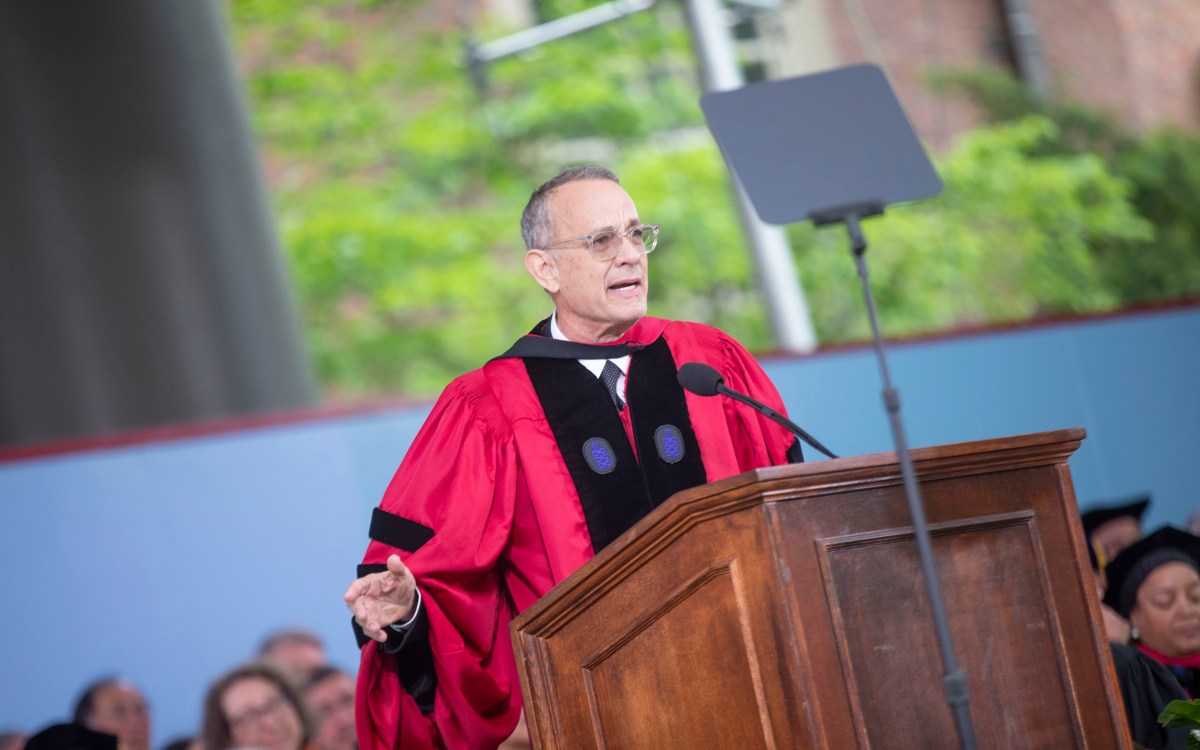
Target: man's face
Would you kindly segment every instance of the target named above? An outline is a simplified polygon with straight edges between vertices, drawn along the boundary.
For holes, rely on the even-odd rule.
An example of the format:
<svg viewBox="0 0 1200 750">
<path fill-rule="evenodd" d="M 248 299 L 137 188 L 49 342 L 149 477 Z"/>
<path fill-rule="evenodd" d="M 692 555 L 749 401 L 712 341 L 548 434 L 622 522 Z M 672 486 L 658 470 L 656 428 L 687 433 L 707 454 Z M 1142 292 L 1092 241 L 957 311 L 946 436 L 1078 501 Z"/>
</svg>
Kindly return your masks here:
<svg viewBox="0 0 1200 750">
<path fill-rule="evenodd" d="M 556 306 L 558 324 L 568 338 L 583 343 L 602 343 L 616 340 L 646 314 L 648 285 L 648 257 L 625 238 L 616 257 L 602 262 L 594 259 L 585 242 L 569 243 L 548 251 L 533 248 L 527 255 L 527 266 L 539 283 L 551 294 Z M 559 187 L 549 195 L 548 203 L 553 223 L 551 243 L 607 229 L 623 232 L 642 222 L 630 196 L 616 182 L 599 179 L 572 182 Z"/>
<path fill-rule="evenodd" d="M 120 748 L 124 750 L 149 750 L 150 726 L 149 710 L 143 697 L 137 689 L 130 685 L 118 683 L 103 686 L 94 694 L 92 711 L 87 723 L 88 728 L 117 736 Z"/>
<path fill-rule="evenodd" d="M 348 674 L 338 673 L 329 676 L 312 685 L 307 691 L 306 697 L 317 719 L 317 725 L 314 737 L 315 750 L 353 750 L 357 747 L 355 730 L 354 707 L 354 680 Z"/>
</svg>

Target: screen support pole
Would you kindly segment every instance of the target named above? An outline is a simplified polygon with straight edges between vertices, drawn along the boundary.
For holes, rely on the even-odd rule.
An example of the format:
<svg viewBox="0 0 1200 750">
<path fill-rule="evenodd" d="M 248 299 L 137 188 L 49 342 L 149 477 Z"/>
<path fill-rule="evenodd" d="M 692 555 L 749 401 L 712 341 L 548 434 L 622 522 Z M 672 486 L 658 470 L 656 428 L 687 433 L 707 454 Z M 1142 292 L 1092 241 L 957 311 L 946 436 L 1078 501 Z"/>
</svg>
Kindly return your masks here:
<svg viewBox="0 0 1200 750">
<path fill-rule="evenodd" d="M 812 219 L 815 226 L 841 222 L 845 224 L 859 276 L 873 336 L 873 343 L 883 382 L 883 397 L 901 470 L 905 494 L 912 518 L 915 538 L 928 591 L 944 668 L 943 689 L 954 716 L 957 731 L 963 750 L 976 750 L 977 743 L 969 709 L 969 693 L 966 679 L 956 659 L 935 563 L 922 500 L 908 448 L 902 420 L 899 393 L 892 384 L 874 300 L 869 281 L 866 259 L 867 243 L 859 220 L 863 218 L 884 213 L 882 204 L 862 204 L 845 208 L 813 213 Z"/>
</svg>

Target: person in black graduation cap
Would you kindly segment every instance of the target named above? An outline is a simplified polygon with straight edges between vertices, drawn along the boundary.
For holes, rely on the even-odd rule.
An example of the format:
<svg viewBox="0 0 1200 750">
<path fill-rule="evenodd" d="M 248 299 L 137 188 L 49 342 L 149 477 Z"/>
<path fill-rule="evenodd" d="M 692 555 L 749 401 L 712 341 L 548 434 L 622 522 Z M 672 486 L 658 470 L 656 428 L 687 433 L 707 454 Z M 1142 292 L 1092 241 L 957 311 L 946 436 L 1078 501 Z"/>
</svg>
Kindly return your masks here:
<svg viewBox="0 0 1200 750">
<path fill-rule="evenodd" d="M 1166 525 L 1125 549 L 1105 569 L 1107 587 L 1103 601 L 1131 623 L 1131 643 L 1140 651 L 1167 667 L 1191 697 L 1200 696 L 1200 537 Z"/>
<path fill-rule="evenodd" d="M 1093 572 L 1097 595 L 1101 600 L 1100 608 L 1102 616 L 1104 628 L 1109 641 L 1114 645 L 1127 646 L 1129 642 L 1130 628 L 1128 621 L 1113 609 L 1103 602 L 1106 586 L 1106 579 L 1103 567 L 1100 562 L 1102 554 L 1097 552 L 1096 546 L 1089 543 L 1088 548 L 1090 564 Z"/>
<path fill-rule="evenodd" d="M 1143 495 L 1118 504 L 1094 507 L 1083 513 L 1081 519 L 1089 545 L 1101 556 L 1101 566 L 1112 560 L 1124 549 L 1143 537 L 1141 519 L 1150 502 L 1149 496 Z"/>
<path fill-rule="evenodd" d="M 1122 550 L 1142 537 L 1141 518 L 1149 503 L 1149 496 L 1144 496 L 1116 505 L 1094 506 L 1080 516 L 1088 546 L 1092 568 L 1096 577 L 1096 585 L 1099 596 L 1103 597 L 1105 589 L 1104 567 Z M 1101 608 L 1106 632 L 1110 641 L 1119 644 L 1128 644 L 1130 624 L 1110 607 L 1102 604 Z"/>
</svg>

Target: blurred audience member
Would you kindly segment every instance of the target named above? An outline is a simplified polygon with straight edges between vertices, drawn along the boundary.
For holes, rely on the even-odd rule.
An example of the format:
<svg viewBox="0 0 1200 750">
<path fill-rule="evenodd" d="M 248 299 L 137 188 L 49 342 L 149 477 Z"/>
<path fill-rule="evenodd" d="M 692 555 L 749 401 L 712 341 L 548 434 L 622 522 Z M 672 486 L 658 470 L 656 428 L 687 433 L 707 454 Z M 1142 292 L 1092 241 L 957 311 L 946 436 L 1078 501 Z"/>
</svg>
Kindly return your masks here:
<svg viewBox="0 0 1200 750">
<path fill-rule="evenodd" d="M 324 665 L 315 669 L 305 689 L 305 696 L 313 713 L 315 725 L 313 743 L 315 750 L 357 750 L 354 709 L 355 680 L 349 673 L 330 665 Z"/>
<path fill-rule="evenodd" d="M 27 739 L 26 733 L 18 730 L 6 730 L 0 732 L 0 750 L 23 750 Z"/>
<path fill-rule="evenodd" d="M 141 692 L 130 682 L 112 677 L 106 677 L 95 681 L 86 687 L 76 703 L 73 718 L 75 723 L 92 730 L 117 736 L 121 750 L 149 750 L 151 729 L 149 708 Z"/>
<path fill-rule="evenodd" d="M 1103 601 L 1131 623 L 1131 640 L 1138 650 L 1165 666 L 1191 697 L 1200 696 L 1200 538 L 1168 525 L 1129 546 L 1105 568 L 1108 586 Z"/>
<path fill-rule="evenodd" d="M 1100 599 L 1100 608 L 1103 619 L 1103 623 L 1108 639 L 1112 644 L 1127 645 L 1129 641 L 1130 626 L 1128 622 L 1104 602 L 1104 596 L 1107 586 L 1105 573 L 1100 564 L 1101 553 L 1097 552 L 1098 544 L 1089 543 L 1088 550 L 1091 567 L 1093 571 L 1095 588 Z"/>
<path fill-rule="evenodd" d="M 202 750 L 202 744 L 198 737 L 188 736 L 182 736 L 174 739 L 162 746 L 161 750 Z"/>
<path fill-rule="evenodd" d="M 118 750 L 118 740 L 115 735 L 89 729 L 77 723 L 62 723 L 49 726 L 37 732 L 28 738 L 25 744 L 25 750 Z"/>
<path fill-rule="evenodd" d="M 1194 535 L 1200 536 L 1200 509 L 1196 509 L 1189 513 L 1185 522 L 1186 526 L 1185 530 Z"/>
<path fill-rule="evenodd" d="M 305 685 L 310 681 L 313 671 L 318 667 L 326 664 L 326 655 L 322 640 L 312 632 L 300 629 L 284 629 L 271 634 L 263 641 L 259 651 L 259 657 L 280 667 L 295 684 L 301 686 Z"/>
<path fill-rule="evenodd" d="M 1101 568 L 1114 559 L 1125 548 L 1142 538 L 1141 518 L 1150 502 L 1149 496 L 1141 496 L 1115 505 L 1094 507 L 1083 513 L 1081 519 L 1088 542 L 1101 554 Z"/>
<path fill-rule="evenodd" d="M 233 748 L 254 748 L 258 750 L 303 750 L 308 747 L 312 735 L 311 722 L 304 699 L 288 677 L 273 664 L 263 661 L 239 666 L 216 680 L 210 687 L 205 697 L 201 739 L 205 750 L 229 750 Z"/>
<path fill-rule="evenodd" d="M 1186 750 L 1189 730 L 1182 727 L 1168 730 L 1158 723 L 1157 717 L 1171 700 L 1188 700 L 1187 694 L 1167 669 L 1160 663 L 1133 647 L 1116 644 L 1110 644 L 1115 669 L 1124 704 L 1127 723 L 1136 746 L 1148 750 Z"/>
</svg>

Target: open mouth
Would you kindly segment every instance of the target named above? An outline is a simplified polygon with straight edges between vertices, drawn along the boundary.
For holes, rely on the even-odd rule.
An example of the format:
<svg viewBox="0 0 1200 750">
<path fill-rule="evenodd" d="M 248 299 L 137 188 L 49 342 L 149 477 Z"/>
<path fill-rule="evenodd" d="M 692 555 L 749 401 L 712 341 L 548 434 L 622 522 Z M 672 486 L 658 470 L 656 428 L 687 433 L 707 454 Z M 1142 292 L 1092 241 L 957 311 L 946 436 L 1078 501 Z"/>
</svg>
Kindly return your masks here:
<svg viewBox="0 0 1200 750">
<path fill-rule="evenodd" d="M 620 281 L 610 285 L 608 288 L 612 291 L 627 291 L 635 289 L 641 286 L 641 283 L 639 279 L 632 279 L 630 280 Z"/>
</svg>

